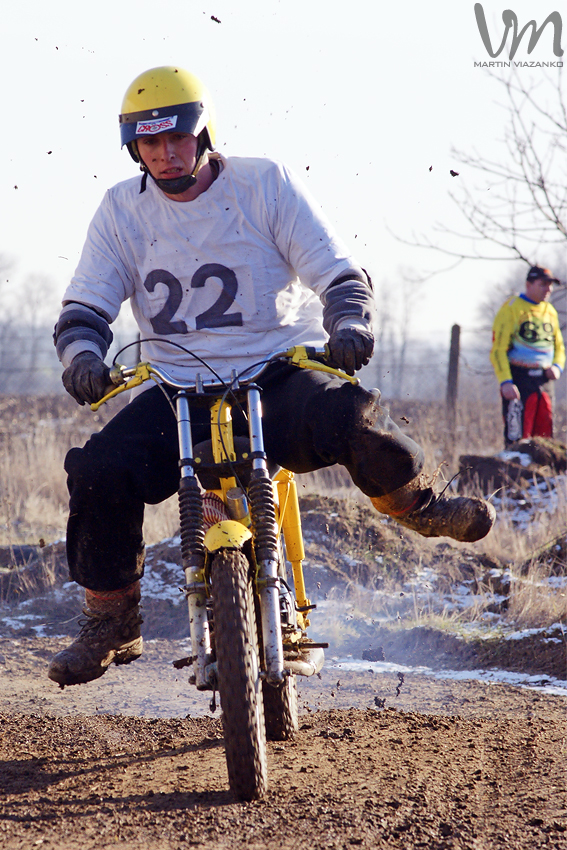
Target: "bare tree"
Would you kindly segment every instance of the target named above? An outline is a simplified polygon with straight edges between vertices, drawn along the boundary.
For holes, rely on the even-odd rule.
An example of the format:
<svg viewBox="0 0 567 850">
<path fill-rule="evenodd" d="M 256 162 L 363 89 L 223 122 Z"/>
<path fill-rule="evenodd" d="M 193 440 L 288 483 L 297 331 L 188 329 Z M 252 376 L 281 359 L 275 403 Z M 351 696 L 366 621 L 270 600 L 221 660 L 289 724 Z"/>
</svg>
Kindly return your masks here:
<svg viewBox="0 0 567 850">
<path fill-rule="evenodd" d="M 458 171 L 459 188 L 450 195 L 463 217 L 465 226 L 461 232 L 444 225 L 436 225 L 436 238 L 422 237 L 410 243 L 438 250 L 445 254 L 463 259 L 523 260 L 529 265 L 546 264 L 546 256 L 557 251 L 567 238 L 567 105 L 561 75 L 554 79 L 543 74 L 538 81 L 525 82 L 515 68 L 507 78 L 489 74 L 502 85 L 506 98 L 503 107 L 507 113 L 502 156 L 490 158 L 481 152 L 452 151 Z M 469 183 L 471 173 L 479 179 L 474 186 Z"/>
<path fill-rule="evenodd" d="M 423 293 L 423 286 L 430 276 L 420 275 L 410 268 L 402 267 L 397 270 L 395 284 L 387 279 L 377 286 L 376 298 L 377 310 L 374 357 L 368 367 L 368 379 L 374 382 L 389 397 L 430 393 L 437 382 L 437 366 L 440 354 L 431 346 L 413 338 L 413 326 Z"/>
<path fill-rule="evenodd" d="M 401 306 L 399 324 L 399 341 L 397 367 L 395 376 L 398 386 L 398 391 L 401 396 L 404 389 L 408 350 L 411 341 L 411 331 L 413 319 L 422 294 L 422 288 L 427 278 L 416 274 L 413 270 L 404 267 L 400 269 L 401 299 Z"/>
<path fill-rule="evenodd" d="M 33 274 L 21 279 L 8 279 L 0 289 L 0 393 L 47 393 L 60 386 L 60 368 L 53 344 L 53 318 L 57 313 L 57 301 L 52 280 L 43 275 Z"/>
</svg>

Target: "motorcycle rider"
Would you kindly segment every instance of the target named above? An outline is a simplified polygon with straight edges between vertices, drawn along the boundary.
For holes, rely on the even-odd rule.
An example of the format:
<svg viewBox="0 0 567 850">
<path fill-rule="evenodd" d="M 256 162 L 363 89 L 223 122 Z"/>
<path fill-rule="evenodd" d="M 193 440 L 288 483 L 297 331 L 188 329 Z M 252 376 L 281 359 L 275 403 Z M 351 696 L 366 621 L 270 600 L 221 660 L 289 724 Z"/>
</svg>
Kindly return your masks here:
<svg viewBox="0 0 567 850">
<path fill-rule="evenodd" d="M 210 95 L 198 77 L 178 67 L 158 67 L 143 73 L 127 88 L 120 116 L 121 141 L 143 173 L 109 189 L 93 219 L 78 267 L 66 293 L 54 336 L 66 390 L 81 404 L 101 399 L 110 380 L 104 360 L 113 337 L 110 329 L 123 301 L 129 299 L 142 336 L 142 358 L 165 368 L 173 377 L 190 380 L 208 364 L 224 378 L 295 344 L 322 346 L 327 341 L 334 366 L 352 374 L 368 363 L 373 351 L 372 323 L 374 304 L 371 279 L 350 254 L 303 185 L 283 164 L 264 158 L 223 157 L 215 151 L 215 117 Z M 65 462 L 70 495 L 67 550 L 71 578 L 86 588 L 86 621 L 78 638 L 52 659 L 48 676 L 62 686 L 90 681 L 102 675 L 110 663 L 129 663 L 142 653 L 139 604 L 144 560 L 142 529 L 144 504 L 161 502 L 177 491 L 179 473 L 175 420 L 159 387 L 142 392 L 81 448 L 70 449 Z M 340 463 L 377 509 L 426 537 L 446 536 L 472 542 L 487 535 L 496 517 L 492 506 L 480 499 L 437 497 L 423 471 L 423 450 L 393 423 L 376 392 L 325 374 L 274 363 L 257 382 L 261 385 L 266 452 L 275 463 L 301 473 Z M 208 414 L 197 410 L 192 418 L 194 441 L 205 439 Z M 236 414 L 235 433 L 248 433 Z"/>
</svg>

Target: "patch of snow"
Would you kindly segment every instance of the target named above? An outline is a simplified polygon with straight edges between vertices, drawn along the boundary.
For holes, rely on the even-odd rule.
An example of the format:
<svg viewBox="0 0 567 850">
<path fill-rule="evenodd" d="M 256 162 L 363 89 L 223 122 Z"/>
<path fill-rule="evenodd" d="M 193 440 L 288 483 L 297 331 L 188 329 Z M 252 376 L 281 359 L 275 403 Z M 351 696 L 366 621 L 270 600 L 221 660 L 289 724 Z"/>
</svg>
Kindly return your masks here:
<svg viewBox="0 0 567 850">
<path fill-rule="evenodd" d="M 558 588 L 563 588 L 567 587 L 567 576 L 551 576 L 541 582 L 542 584 L 546 584 L 551 587 Z"/>
<path fill-rule="evenodd" d="M 424 666 L 411 667 L 388 662 L 374 662 L 359 660 L 348 657 L 343 659 L 333 659 L 326 663 L 326 668 L 335 668 L 350 671 L 362 672 L 366 670 L 378 673 L 410 673 L 418 675 L 423 675 L 438 679 L 447 679 L 461 681 L 477 681 L 527 688 L 545 693 L 557 695 L 567 698 L 567 681 L 544 675 L 531 675 L 502 670 L 453 670 L 447 669 L 435 671 L 431 668 Z"/>
<path fill-rule="evenodd" d="M 33 614 L 20 614 L 17 618 L 3 617 L 3 623 L 14 629 L 21 629 L 30 624 L 26 621 L 37 619 L 37 615 Z"/>
<path fill-rule="evenodd" d="M 515 460 L 519 462 L 522 467 L 527 468 L 533 461 L 532 457 L 528 453 L 524 453 L 516 451 L 502 451 L 494 456 L 505 461 L 511 461 Z"/>
<path fill-rule="evenodd" d="M 498 492 L 490 499 L 499 513 L 504 513 L 512 524 L 527 532 L 534 518 L 534 514 L 541 512 L 555 513 L 560 507 L 560 498 L 565 499 L 566 476 L 555 476 L 542 481 L 533 481 L 522 490 L 526 495 L 527 499 L 515 499 L 509 495 L 504 498 Z"/>
<path fill-rule="evenodd" d="M 543 628 L 535 628 L 518 630 L 507 633 L 504 637 L 507 640 L 519 640 L 529 636 L 540 635 L 545 636 L 559 630 L 564 634 L 564 629 L 561 623 L 556 623 L 549 627 Z M 558 638 L 549 638 L 546 640 L 556 640 L 560 642 L 562 641 Z"/>
<path fill-rule="evenodd" d="M 177 564 L 160 560 L 156 564 L 146 563 L 145 573 L 141 581 L 142 596 L 147 596 L 153 599 L 171 600 L 175 605 L 184 602 L 185 598 L 180 588 L 185 582 L 182 568 Z"/>
</svg>

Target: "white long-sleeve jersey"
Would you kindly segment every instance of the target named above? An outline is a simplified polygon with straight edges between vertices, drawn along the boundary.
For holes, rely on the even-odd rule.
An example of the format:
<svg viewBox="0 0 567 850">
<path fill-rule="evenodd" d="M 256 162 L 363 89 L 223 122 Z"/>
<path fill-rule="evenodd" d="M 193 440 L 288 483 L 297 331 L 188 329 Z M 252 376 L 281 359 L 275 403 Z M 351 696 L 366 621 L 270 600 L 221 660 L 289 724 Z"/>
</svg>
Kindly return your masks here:
<svg viewBox="0 0 567 850">
<path fill-rule="evenodd" d="M 326 305 L 325 329 L 337 327 L 352 320 L 371 325 L 372 294 L 353 297 L 348 285 L 342 299 L 339 286 L 327 304 L 325 293 L 331 283 L 342 277 L 367 278 L 301 182 L 283 164 L 268 159 L 231 157 L 226 159 L 214 153 L 221 167 L 220 174 L 207 190 L 191 202 L 172 201 L 149 178 L 146 190 L 140 193 L 140 177 L 121 182 L 107 192 L 92 221 L 77 270 L 64 295 L 65 311 L 73 310 L 78 302 L 112 323 L 125 299 L 129 299 L 143 339 L 142 356 L 153 363 L 161 365 L 176 378 L 189 380 L 204 369 L 195 358 L 166 343 L 167 339 L 180 343 L 208 362 L 223 378 L 229 378 L 231 367 L 241 371 L 271 354 L 295 344 L 322 345 L 326 339 L 321 298 Z M 58 342 L 59 355 L 66 366 L 80 350 L 92 350 L 105 355 L 93 333 L 80 335 L 75 328 Z"/>
</svg>

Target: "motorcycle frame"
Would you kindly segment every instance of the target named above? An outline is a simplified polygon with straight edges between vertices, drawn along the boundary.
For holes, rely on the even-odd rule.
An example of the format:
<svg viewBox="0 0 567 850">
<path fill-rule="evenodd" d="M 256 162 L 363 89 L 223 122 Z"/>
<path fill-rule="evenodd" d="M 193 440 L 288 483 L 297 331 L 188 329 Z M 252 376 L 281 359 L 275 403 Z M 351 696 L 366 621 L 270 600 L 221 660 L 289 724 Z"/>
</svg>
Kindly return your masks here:
<svg viewBox="0 0 567 850">
<path fill-rule="evenodd" d="M 189 613 L 193 667 L 196 687 L 200 690 L 214 689 L 214 667 L 206 600 L 210 594 L 208 567 L 213 556 L 220 548 L 243 548 L 252 535 L 245 522 L 232 519 L 221 521 L 209 529 L 204 536 L 205 559 L 203 564 L 190 563 L 184 566 Z M 284 664 L 280 601 L 282 586 L 276 557 L 256 558 L 255 589 L 258 597 L 265 669 L 261 672 L 270 684 L 279 685 L 289 673 Z M 293 473 L 281 469 L 274 479 L 273 485 L 278 521 L 278 533 L 283 532 L 287 555 L 292 565 L 297 609 L 298 628 L 305 629 L 310 623 L 304 612 L 312 606 L 306 596 L 302 562 L 305 557 L 296 485 Z M 210 407 L 210 431 L 214 462 L 220 465 L 236 461 L 232 425 L 232 406 L 225 394 L 221 397 L 212 395 Z M 269 478 L 263 438 L 260 388 L 251 383 L 245 389 L 249 428 L 251 468 L 256 475 Z M 188 394 L 181 390 L 175 397 L 181 464 L 181 478 L 197 476 L 194 455 Z M 235 476 L 220 476 L 221 489 L 209 491 L 218 494 L 226 505 L 227 491 L 238 485 Z"/>
</svg>

